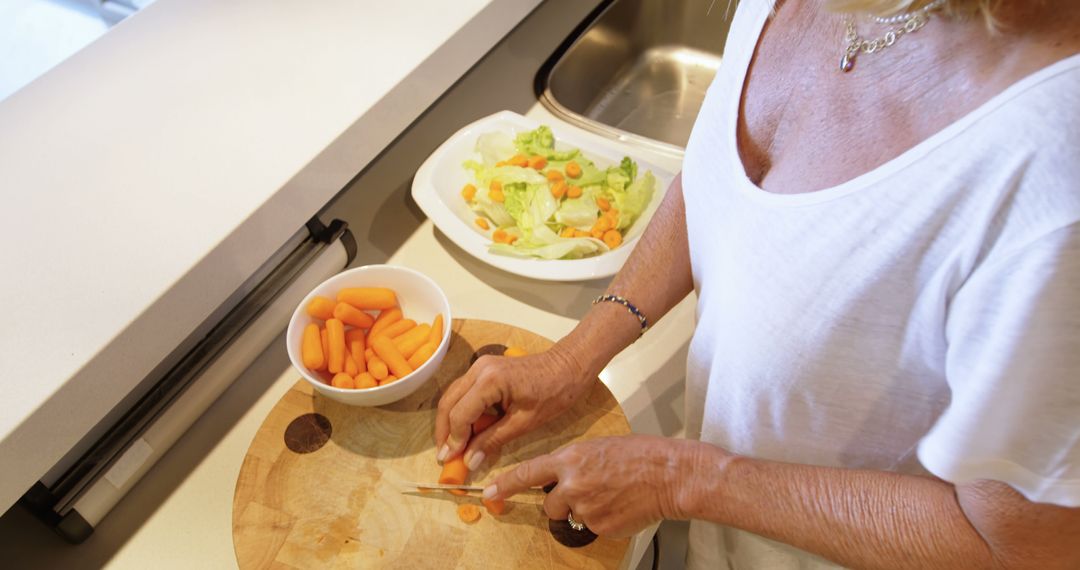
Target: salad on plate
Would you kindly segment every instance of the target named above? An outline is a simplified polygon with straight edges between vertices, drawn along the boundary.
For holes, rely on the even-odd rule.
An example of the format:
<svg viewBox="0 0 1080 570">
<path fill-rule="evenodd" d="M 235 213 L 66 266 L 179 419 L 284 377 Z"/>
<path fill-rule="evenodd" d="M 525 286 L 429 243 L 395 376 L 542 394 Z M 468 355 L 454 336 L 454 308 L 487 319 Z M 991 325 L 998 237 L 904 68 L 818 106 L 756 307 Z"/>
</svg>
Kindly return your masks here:
<svg viewBox="0 0 1080 570">
<path fill-rule="evenodd" d="M 627 233 L 651 202 L 657 181 L 650 170 L 639 174 L 636 162 L 625 156 L 618 165 L 601 168 L 576 148 L 556 148 L 554 136 L 546 125 L 533 130 L 519 133 L 515 138 L 503 131 L 479 135 L 476 145 L 478 160 L 468 160 L 463 165 L 471 174 L 472 179 L 460 193 L 476 216 L 475 225 L 493 240 L 488 251 L 509 256 L 545 259 L 576 259 L 598 255 L 619 247 Z"/>
</svg>

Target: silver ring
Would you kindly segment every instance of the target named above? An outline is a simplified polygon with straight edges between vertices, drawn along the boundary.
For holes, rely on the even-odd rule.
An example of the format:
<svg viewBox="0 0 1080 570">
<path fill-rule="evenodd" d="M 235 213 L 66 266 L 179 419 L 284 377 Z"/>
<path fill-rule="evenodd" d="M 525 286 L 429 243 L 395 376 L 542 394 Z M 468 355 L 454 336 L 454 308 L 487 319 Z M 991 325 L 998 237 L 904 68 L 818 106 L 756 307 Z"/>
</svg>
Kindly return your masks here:
<svg viewBox="0 0 1080 570">
<path fill-rule="evenodd" d="M 574 519 L 572 512 L 569 511 L 567 521 L 569 525 L 573 530 L 577 531 L 581 531 L 585 530 L 585 524 Z"/>
</svg>

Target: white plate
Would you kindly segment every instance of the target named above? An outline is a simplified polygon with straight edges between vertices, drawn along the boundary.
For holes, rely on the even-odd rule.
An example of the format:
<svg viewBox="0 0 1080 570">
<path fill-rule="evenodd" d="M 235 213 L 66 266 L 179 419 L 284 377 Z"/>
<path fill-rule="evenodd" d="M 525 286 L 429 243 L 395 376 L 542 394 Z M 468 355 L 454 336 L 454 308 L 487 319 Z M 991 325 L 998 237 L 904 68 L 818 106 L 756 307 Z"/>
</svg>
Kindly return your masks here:
<svg viewBox="0 0 1080 570">
<path fill-rule="evenodd" d="M 461 165 L 468 159 L 480 159 L 474 148 L 478 137 L 486 133 L 500 131 L 512 135 L 537 128 L 541 123 L 509 111 L 503 111 L 479 120 L 462 128 L 434 151 L 418 170 L 412 185 L 412 197 L 438 229 L 469 254 L 493 266 L 518 275 L 549 281 L 579 281 L 613 276 L 626 260 L 664 196 L 675 174 L 632 156 L 637 163 L 639 175 L 650 169 L 656 178 L 657 186 L 652 201 L 639 219 L 634 222 L 620 247 L 597 256 L 573 260 L 525 259 L 493 254 L 487 250 L 492 240 L 473 223 L 477 216 L 459 194 L 463 186 L 472 181 L 471 174 Z M 617 165 L 627 153 L 612 141 L 568 128 L 553 121 L 548 126 L 552 129 L 558 148 L 569 146 L 578 148 L 601 168 Z"/>
</svg>

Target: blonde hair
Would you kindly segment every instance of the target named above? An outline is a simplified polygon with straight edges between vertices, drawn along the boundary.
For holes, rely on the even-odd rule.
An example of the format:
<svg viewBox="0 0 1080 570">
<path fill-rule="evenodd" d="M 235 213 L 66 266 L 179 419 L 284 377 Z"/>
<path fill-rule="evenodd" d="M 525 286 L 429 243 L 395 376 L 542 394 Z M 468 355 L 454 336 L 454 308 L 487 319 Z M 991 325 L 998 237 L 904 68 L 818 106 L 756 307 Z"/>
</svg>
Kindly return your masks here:
<svg viewBox="0 0 1080 570">
<path fill-rule="evenodd" d="M 933 0 L 827 0 L 826 5 L 829 9 L 844 12 L 860 12 L 883 16 L 887 16 L 910 10 L 917 9 L 930 3 Z M 992 29 L 997 23 L 994 17 L 994 13 L 1002 0 L 950 0 L 946 4 L 945 9 L 947 13 L 960 16 L 974 16 L 982 18 Z"/>
</svg>

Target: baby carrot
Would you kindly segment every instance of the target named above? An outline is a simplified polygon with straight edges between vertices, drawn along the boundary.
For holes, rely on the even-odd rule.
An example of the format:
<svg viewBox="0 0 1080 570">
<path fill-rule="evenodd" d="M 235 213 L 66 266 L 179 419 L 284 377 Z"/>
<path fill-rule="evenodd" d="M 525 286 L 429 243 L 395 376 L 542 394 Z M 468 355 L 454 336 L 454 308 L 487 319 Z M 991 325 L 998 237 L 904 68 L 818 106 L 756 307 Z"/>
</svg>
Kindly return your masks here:
<svg viewBox="0 0 1080 570">
<path fill-rule="evenodd" d="M 482 503 L 490 514 L 495 515 L 502 515 L 505 511 L 505 501 L 501 499 L 487 500 L 489 499 L 482 499 Z"/>
<path fill-rule="evenodd" d="M 351 389 L 355 387 L 353 377 L 345 373 L 338 373 L 332 378 L 331 385 L 338 388 L 342 388 Z"/>
<path fill-rule="evenodd" d="M 573 161 L 571 161 L 566 164 L 565 169 L 567 176 L 574 179 L 579 178 L 582 174 L 582 169 L 580 165 Z"/>
<path fill-rule="evenodd" d="M 464 485 L 469 472 L 467 465 L 465 464 L 463 454 L 446 461 L 443 465 L 442 471 L 437 482 L 441 484 L 456 485 Z M 462 490 L 451 490 L 450 493 L 458 495 L 464 495 L 467 493 Z"/>
<path fill-rule="evenodd" d="M 355 387 L 359 389 L 368 388 L 372 388 L 378 386 L 378 382 L 370 373 L 364 372 L 358 375 L 355 379 Z"/>
<path fill-rule="evenodd" d="M 302 348 L 301 353 L 304 366 L 314 371 L 316 371 L 324 367 L 325 363 L 325 356 L 322 350 L 320 330 L 317 324 L 311 323 L 305 327 L 302 339 Z"/>
<path fill-rule="evenodd" d="M 438 345 L 429 341 L 416 350 L 408 360 L 409 364 L 414 370 L 417 369 L 431 357 L 437 349 Z"/>
<path fill-rule="evenodd" d="M 386 364 L 395 377 L 404 377 L 413 372 L 413 370 L 406 359 L 398 349 L 393 341 L 384 335 L 381 335 L 374 338 L 372 342 L 373 349 L 376 353 Z"/>
<path fill-rule="evenodd" d="M 344 355 L 345 351 L 344 330 L 344 325 L 339 319 L 331 319 L 325 322 L 328 335 L 329 351 L 328 371 L 334 375 L 344 370 Z"/>
<path fill-rule="evenodd" d="M 527 163 L 528 167 L 532 168 L 536 170 L 541 170 L 547 165 L 547 161 L 546 157 L 539 155 L 534 155 L 529 157 Z"/>
<path fill-rule="evenodd" d="M 320 340 L 322 347 L 324 359 L 323 365 L 318 369 L 323 371 L 327 370 L 329 359 L 329 345 L 327 329 L 324 327 L 320 329 Z"/>
<path fill-rule="evenodd" d="M 333 300 L 327 298 L 322 296 L 317 296 L 308 304 L 306 310 L 308 315 L 314 318 L 325 320 L 333 318 L 333 312 L 335 304 Z"/>
<path fill-rule="evenodd" d="M 387 377 L 380 381 L 379 380 L 379 385 L 386 385 L 398 381 L 400 378 L 390 373 Z"/>
<path fill-rule="evenodd" d="M 570 185 L 567 190 L 566 194 L 568 198 L 578 198 L 582 195 L 583 191 L 581 187 L 574 185 Z"/>
<path fill-rule="evenodd" d="M 469 524 L 475 523 L 481 517 L 481 513 L 479 509 L 475 504 L 465 503 L 457 506 L 457 514 L 462 521 Z"/>
<path fill-rule="evenodd" d="M 443 329 L 444 323 L 443 316 L 440 312 L 435 318 L 432 323 L 430 332 L 427 339 L 428 343 L 434 342 L 437 346 L 441 342 L 443 335 Z"/>
<path fill-rule="evenodd" d="M 415 321 L 408 319 L 402 319 L 386 327 L 370 338 L 368 342 L 373 342 L 375 336 L 385 336 L 392 339 L 396 338 L 408 332 L 416 327 Z"/>
<path fill-rule="evenodd" d="M 613 249 L 619 246 L 622 242 L 622 236 L 620 232 L 614 228 L 605 232 L 602 237 L 603 240 L 608 247 Z"/>
<path fill-rule="evenodd" d="M 475 224 L 480 228 L 486 231 L 490 229 L 490 226 L 486 218 L 481 217 L 477 217 L 475 220 Z"/>
<path fill-rule="evenodd" d="M 395 346 L 406 359 L 412 356 L 421 346 L 427 342 L 431 327 L 426 324 L 421 324 L 408 332 L 394 339 L 393 342 Z"/>
<path fill-rule="evenodd" d="M 473 184 L 466 184 L 463 188 L 461 192 L 462 197 L 469 202 L 473 201 L 477 190 Z"/>
<path fill-rule="evenodd" d="M 350 376 L 355 377 L 359 372 L 358 365 L 356 361 L 353 357 L 351 351 L 346 347 L 345 354 L 344 372 Z"/>
<path fill-rule="evenodd" d="M 348 350 L 357 366 L 358 373 L 366 372 L 365 341 L 363 331 L 359 329 L 353 329 L 346 332 L 345 338 Z"/>
<path fill-rule="evenodd" d="M 521 167 L 525 167 L 529 166 L 529 159 L 525 155 L 521 154 L 516 154 L 507 161 L 511 165 Z"/>
<path fill-rule="evenodd" d="M 402 311 L 398 308 L 394 308 L 381 311 L 371 328 L 368 334 L 368 338 L 369 340 L 382 329 L 402 319 Z"/>
<path fill-rule="evenodd" d="M 389 374 L 388 368 L 385 362 L 376 355 L 369 359 L 367 363 L 368 372 L 377 380 L 384 380 Z"/>
<path fill-rule="evenodd" d="M 338 302 L 333 311 L 333 318 L 340 320 L 344 323 L 359 328 L 370 328 L 374 322 L 374 318 L 367 313 L 354 307 L 350 304 L 342 302 Z"/>
<path fill-rule="evenodd" d="M 394 308 L 397 304 L 397 300 L 396 295 L 393 290 L 387 288 L 365 287 L 359 287 L 355 288 L 345 288 L 338 292 L 337 301 L 347 303 L 358 309 L 365 310 L 380 310 Z"/>
</svg>

